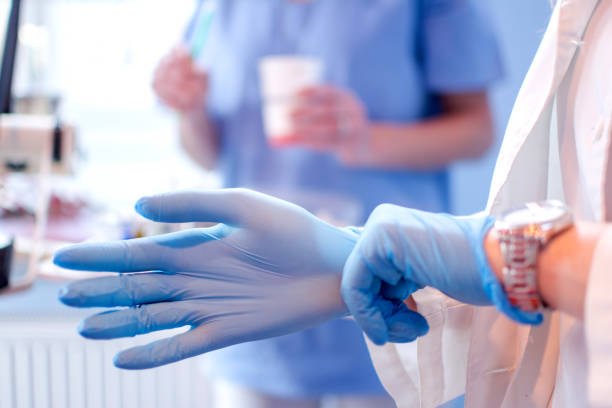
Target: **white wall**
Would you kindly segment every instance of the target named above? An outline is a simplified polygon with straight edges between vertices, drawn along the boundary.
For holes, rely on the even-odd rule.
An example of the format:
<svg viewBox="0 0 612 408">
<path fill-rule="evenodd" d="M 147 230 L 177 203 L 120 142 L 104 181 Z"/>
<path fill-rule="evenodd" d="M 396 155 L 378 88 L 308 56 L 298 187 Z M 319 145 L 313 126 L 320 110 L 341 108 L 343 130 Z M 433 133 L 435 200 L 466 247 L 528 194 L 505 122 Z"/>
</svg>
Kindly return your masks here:
<svg viewBox="0 0 612 408">
<path fill-rule="evenodd" d="M 119 109 L 136 110 L 150 109 L 155 102 L 150 86 L 152 72 L 160 56 L 181 38 L 185 22 L 194 9 L 195 0 L 24 0 L 16 83 L 16 93 L 32 91 L 61 92 L 69 104 L 100 108 L 115 107 Z M 28 32 L 36 35 L 23 36 Z M 31 40 L 24 43 L 25 36 Z M 41 27 L 42 31 L 35 29 Z"/>
</svg>

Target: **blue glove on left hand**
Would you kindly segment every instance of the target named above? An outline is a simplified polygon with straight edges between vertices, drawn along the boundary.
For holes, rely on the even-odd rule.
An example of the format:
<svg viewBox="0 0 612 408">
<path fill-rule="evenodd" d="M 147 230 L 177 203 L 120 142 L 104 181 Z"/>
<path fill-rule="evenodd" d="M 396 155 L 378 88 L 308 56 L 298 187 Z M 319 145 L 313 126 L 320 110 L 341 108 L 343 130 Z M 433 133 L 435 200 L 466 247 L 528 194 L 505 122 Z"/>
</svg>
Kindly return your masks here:
<svg viewBox="0 0 612 408">
<path fill-rule="evenodd" d="M 398 342 L 412 340 L 397 334 L 404 323 L 401 316 L 407 312 L 407 306 L 402 302 L 415 291 L 426 286 L 433 287 L 460 301 L 475 305 L 494 305 L 513 319 L 523 323 L 538 324 L 542 319 L 541 314 L 524 313 L 510 305 L 499 282 L 488 264 L 484 247 L 484 237 L 494 223 L 493 218 L 483 213 L 468 217 L 455 217 L 445 214 L 434 214 L 386 204 L 376 208 L 369 218 L 358 242 L 345 265 L 341 291 L 347 307 L 357 322 L 375 344 L 383 344 L 388 341 Z"/>
<path fill-rule="evenodd" d="M 124 368 L 138 369 L 158 366 L 234 344 L 292 333 L 343 315 L 347 312 L 340 296 L 340 282 L 343 265 L 357 240 L 356 233 L 329 225 L 296 205 L 251 191 L 238 189 L 190 193 L 177 193 L 140 199 L 136 210 L 145 217 L 161 222 L 222 222 L 212 228 L 199 228 L 154 237 L 108 243 L 75 245 L 59 251 L 53 260 L 60 266 L 73 269 L 123 272 L 158 271 L 149 273 L 125 274 L 76 282 L 67 286 L 60 294 L 61 301 L 74 307 L 129 307 L 88 317 L 80 326 L 80 333 L 89 338 L 106 339 L 130 336 L 177 327 L 191 326 L 191 330 L 173 337 L 121 352 L 115 357 L 115 365 Z M 426 321 L 419 315 L 411 312 L 403 316 L 405 322 L 403 336 L 413 338 L 427 331 Z"/>
</svg>

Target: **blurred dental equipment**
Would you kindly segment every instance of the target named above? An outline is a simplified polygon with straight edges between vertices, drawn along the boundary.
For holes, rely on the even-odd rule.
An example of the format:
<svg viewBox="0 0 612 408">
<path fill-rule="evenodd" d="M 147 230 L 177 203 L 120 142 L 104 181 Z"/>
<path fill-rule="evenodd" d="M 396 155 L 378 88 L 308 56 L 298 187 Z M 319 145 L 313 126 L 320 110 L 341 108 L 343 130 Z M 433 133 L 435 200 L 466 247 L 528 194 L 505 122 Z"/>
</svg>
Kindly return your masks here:
<svg viewBox="0 0 612 408">
<path fill-rule="evenodd" d="M 13 251 L 13 245 L 14 241 L 13 238 L 8 236 L 9 235 L 0 234 L 0 290 L 6 288 L 9 284 L 9 280 L 11 268 Z"/>
<path fill-rule="evenodd" d="M 67 174 L 72 170 L 75 147 L 75 133 L 73 127 L 62 123 L 58 114 L 59 98 L 42 95 L 16 99 L 13 94 L 13 80 L 16 56 L 18 47 L 21 0 L 12 0 L 7 22 L 0 78 L 0 233 L 2 244 L 2 277 L 0 281 L 0 288 L 10 292 L 29 288 L 36 275 L 44 245 L 45 233 L 50 213 L 61 213 L 68 208 L 66 201 L 57 196 L 50 200 L 50 178 L 52 173 Z"/>
<path fill-rule="evenodd" d="M 75 131 L 71 125 L 62 124 L 60 120 L 53 115 L 19 114 L 0 114 L 0 161 L 4 172 L 14 171 L 32 173 L 39 173 L 45 170 L 45 166 L 49 166 L 48 172 L 59 173 L 69 173 L 72 168 L 75 150 Z"/>
</svg>

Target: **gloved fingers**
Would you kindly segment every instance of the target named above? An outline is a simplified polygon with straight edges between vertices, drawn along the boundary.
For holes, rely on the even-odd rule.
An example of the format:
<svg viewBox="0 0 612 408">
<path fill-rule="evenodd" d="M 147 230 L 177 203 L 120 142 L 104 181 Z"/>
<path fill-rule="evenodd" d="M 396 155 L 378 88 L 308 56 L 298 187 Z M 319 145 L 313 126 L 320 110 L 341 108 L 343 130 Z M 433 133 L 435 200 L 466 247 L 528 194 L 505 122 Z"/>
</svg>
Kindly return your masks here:
<svg viewBox="0 0 612 408">
<path fill-rule="evenodd" d="M 96 243 L 87 243 L 74 245 L 60 249 L 54 255 L 54 263 L 63 268 L 79 270 L 119 272 L 137 272 L 155 270 L 173 271 L 180 268 L 180 258 L 180 249 L 192 247 L 210 241 L 218 240 L 224 236 L 225 226 L 221 225 L 217 227 L 202 229 L 194 229 L 150 237 L 119 241 Z"/>
<path fill-rule="evenodd" d="M 116 367 L 126 369 L 143 369 L 152 368 L 175 362 L 229 345 L 220 343 L 211 335 L 207 326 L 199 326 L 188 331 L 165 339 L 159 340 L 149 344 L 128 349 L 121 352 L 116 355 L 113 361 Z"/>
<path fill-rule="evenodd" d="M 418 337 L 427 333 L 428 329 L 428 325 L 425 319 L 417 312 L 412 311 L 403 301 L 397 299 L 391 300 L 382 296 L 377 296 L 373 302 L 373 306 L 381 313 L 385 323 L 388 337 L 386 341 L 397 343 L 401 343 L 410 342 L 414 340 Z"/>
<path fill-rule="evenodd" d="M 166 252 L 152 237 L 129 240 L 95 243 L 87 243 L 72 245 L 58 250 L 54 255 L 54 263 L 63 268 L 79 270 L 125 272 L 133 272 L 162 269 L 166 262 Z"/>
<path fill-rule="evenodd" d="M 416 338 L 424 335 L 428 332 L 429 328 L 427 321 L 422 315 L 409 309 L 404 303 L 398 302 L 395 312 L 390 316 L 386 320 L 388 328 L 388 341 L 395 343 L 404 343 L 414 341 Z"/>
<path fill-rule="evenodd" d="M 84 337 L 91 339 L 109 339 L 131 337 L 156 331 L 170 329 L 192 324 L 193 306 L 188 302 L 165 302 L 118 310 L 109 311 L 91 316 L 82 321 L 77 331 Z"/>
<path fill-rule="evenodd" d="M 141 273 L 137 274 L 121 274 L 114 276 L 96 278 L 72 282 L 61 289 L 58 295 L 60 301 L 69 306 L 76 307 L 125 307 L 157 302 L 176 300 L 188 290 L 191 278 L 180 275 L 171 275 L 164 273 Z"/>
<path fill-rule="evenodd" d="M 388 299 L 399 300 L 403 300 L 410 296 L 410 294 L 416 290 L 414 283 L 413 283 L 403 278 L 395 285 L 391 285 L 385 282 L 382 283 L 381 288 L 381 295 Z"/>
<path fill-rule="evenodd" d="M 143 216 L 154 221 L 175 223 L 188 222 L 215 222 L 235 226 L 241 226 L 242 222 L 251 212 L 252 208 L 249 202 L 253 192 L 240 189 L 224 189 L 220 190 L 174 192 L 141 198 L 135 205 L 136 211 Z"/>
<path fill-rule="evenodd" d="M 351 254 L 355 265 L 368 270 L 382 281 L 390 285 L 395 286 L 403 277 L 403 273 L 396 266 L 396 262 L 394 258 L 394 244 L 391 239 L 387 234 L 377 234 L 368 229 L 367 225 L 357 244 L 354 248 Z"/>
<path fill-rule="evenodd" d="M 383 281 L 391 285 L 397 285 L 399 281 L 403 278 L 403 273 L 396 266 L 396 262 L 394 258 L 395 246 L 388 234 L 374 234 L 366 232 L 363 236 L 358 249 L 362 257 L 367 264 L 370 270 Z"/>
<path fill-rule="evenodd" d="M 350 255 L 346 262 L 344 269 L 341 286 L 341 294 L 347 308 L 354 318 L 357 323 L 366 334 L 375 344 L 380 345 L 384 344 L 388 338 L 387 327 L 380 309 L 376 306 L 375 301 L 378 295 L 380 288 L 380 281 L 370 270 L 358 251 L 354 250 Z"/>
</svg>

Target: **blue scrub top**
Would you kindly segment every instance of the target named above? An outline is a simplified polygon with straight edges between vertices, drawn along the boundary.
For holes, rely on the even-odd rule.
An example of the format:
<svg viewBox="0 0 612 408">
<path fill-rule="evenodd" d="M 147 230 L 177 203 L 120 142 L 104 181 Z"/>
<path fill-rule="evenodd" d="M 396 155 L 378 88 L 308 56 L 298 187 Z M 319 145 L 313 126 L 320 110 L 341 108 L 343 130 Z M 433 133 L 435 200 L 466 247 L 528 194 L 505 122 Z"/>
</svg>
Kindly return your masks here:
<svg viewBox="0 0 612 408">
<path fill-rule="evenodd" d="M 433 116 L 438 112 L 435 94 L 483 90 L 500 75 L 500 64 L 495 41 L 489 28 L 468 0 L 315 0 L 305 3 L 282 0 L 218 0 L 217 12 L 201 60 L 210 73 L 209 113 L 216 123 L 221 135 L 220 167 L 226 186 L 240 186 L 269 191 L 312 191 L 342 196 L 361 204 L 361 223 L 377 205 L 384 202 L 433 211 L 449 211 L 447 170 L 426 171 L 347 169 L 332 155 L 300 148 L 270 149 L 263 130 L 257 65 L 261 57 L 277 54 L 298 54 L 318 57 L 325 63 L 324 81 L 353 91 L 363 101 L 371 121 L 406 123 Z M 374 394 L 384 392 L 372 368 L 360 331 L 352 322 L 340 319 L 298 334 L 236 346 L 213 353 L 211 374 L 270 394 L 284 396 L 314 396 L 326 394 Z"/>
</svg>

